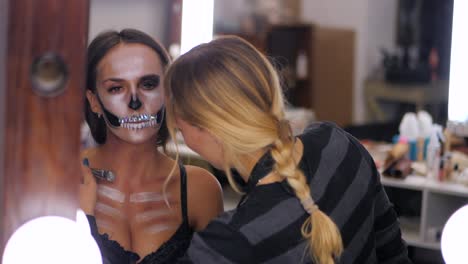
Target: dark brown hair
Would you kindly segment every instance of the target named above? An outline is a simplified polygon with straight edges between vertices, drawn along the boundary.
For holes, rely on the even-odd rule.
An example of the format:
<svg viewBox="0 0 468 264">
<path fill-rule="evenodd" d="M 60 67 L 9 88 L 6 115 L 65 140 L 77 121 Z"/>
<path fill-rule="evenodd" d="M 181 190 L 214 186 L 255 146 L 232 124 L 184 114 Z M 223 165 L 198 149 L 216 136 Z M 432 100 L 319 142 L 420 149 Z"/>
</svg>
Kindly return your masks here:
<svg viewBox="0 0 468 264">
<path fill-rule="evenodd" d="M 170 62 L 170 58 L 164 47 L 151 37 L 145 33 L 135 29 L 124 29 L 119 32 L 117 31 L 108 31 L 100 33 L 97 37 L 95 37 L 88 47 L 87 54 L 87 60 L 86 89 L 96 93 L 96 84 L 97 66 L 104 56 L 114 47 L 121 43 L 135 43 L 144 45 L 154 50 L 160 58 L 164 71 Z M 106 139 L 106 133 L 107 129 L 104 119 L 98 117 L 98 115 L 92 111 L 88 100 L 85 100 L 85 118 L 90 128 L 91 133 L 95 141 L 99 144 L 105 143 Z M 160 128 L 156 144 L 159 146 L 164 146 L 169 136 L 165 117 L 163 117 L 163 121 Z"/>
</svg>

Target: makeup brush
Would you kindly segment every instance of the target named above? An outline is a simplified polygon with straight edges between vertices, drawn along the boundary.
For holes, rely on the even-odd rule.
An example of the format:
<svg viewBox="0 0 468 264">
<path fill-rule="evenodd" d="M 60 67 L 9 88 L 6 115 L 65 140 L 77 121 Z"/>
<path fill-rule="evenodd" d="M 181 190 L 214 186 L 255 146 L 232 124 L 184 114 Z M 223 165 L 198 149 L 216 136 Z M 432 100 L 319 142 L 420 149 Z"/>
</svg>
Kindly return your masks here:
<svg viewBox="0 0 468 264">
<path fill-rule="evenodd" d="M 91 168 L 91 171 L 93 175 L 97 178 L 101 180 L 104 180 L 111 183 L 115 181 L 115 175 L 112 171 L 108 170 L 101 169 Z"/>
</svg>

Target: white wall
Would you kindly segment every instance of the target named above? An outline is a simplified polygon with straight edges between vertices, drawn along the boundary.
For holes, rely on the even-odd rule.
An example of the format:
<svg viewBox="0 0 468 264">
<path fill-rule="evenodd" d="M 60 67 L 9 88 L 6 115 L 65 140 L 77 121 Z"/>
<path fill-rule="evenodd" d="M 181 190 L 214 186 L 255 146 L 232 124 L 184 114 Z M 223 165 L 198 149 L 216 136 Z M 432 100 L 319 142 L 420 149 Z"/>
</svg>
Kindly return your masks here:
<svg viewBox="0 0 468 264">
<path fill-rule="evenodd" d="M 126 0 L 91 0 L 90 3 L 89 39 L 90 41 L 100 32 L 111 29 L 118 30 L 129 27 L 138 29 L 147 33 L 161 42 L 165 44 L 168 16 L 167 8 L 169 1 L 167 0 L 134 0 L 130 1 Z"/>
<path fill-rule="evenodd" d="M 355 123 L 362 123 L 366 121 L 366 111 L 363 85 L 365 80 L 380 62 L 381 59 L 379 50 L 381 47 L 394 48 L 394 37 L 395 33 L 397 0 L 321 0 L 302 0 L 302 19 L 307 22 L 315 23 L 322 26 L 339 27 L 354 30 L 356 35 L 355 66 L 354 100 L 353 119 Z"/>
<path fill-rule="evenodd" d="M 368 0 L 368 16 L 367 23 L 368 27 L 367 38 L 367 48 L 366 55 L 367 61 L 366 65 L 368 74 L 372 73 L 372 70 L 381 65 L 381 49 L 383 48 L 393 52 L 396 48 L 396 36 L 397 14 L 398 0 Z"/>
<path fill-rule="evenodd" d="M 214 23 L 221 26 L 225 29 L 229 29 L 234 31 L 239 30 L 240 24 L 242 20 L 247 15 L 251 12 L 248 8 L 252 6 L 248 0 L 214 0 Z"/>
</svg>

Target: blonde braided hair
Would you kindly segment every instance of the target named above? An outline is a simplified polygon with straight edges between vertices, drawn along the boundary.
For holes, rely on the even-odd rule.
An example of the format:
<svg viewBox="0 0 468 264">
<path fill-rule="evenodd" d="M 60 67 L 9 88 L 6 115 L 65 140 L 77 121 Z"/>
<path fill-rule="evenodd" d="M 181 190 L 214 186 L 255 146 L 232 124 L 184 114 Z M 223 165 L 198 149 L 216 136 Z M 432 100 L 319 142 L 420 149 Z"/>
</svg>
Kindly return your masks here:
<svg viewBox="0 0 468 264">
<path fill-rule="evenodd" d="M 303 173 L 297 166 L 297 162 L 293 155 L 294 147 L 294 143 L 289 122 L 281 119 L 278 123 L 278 138 L 274 143 L 271 152 L 273 158 L 276 162 L 274 169 L 279 175 L 285 178 L 294 191 L 304 208 L 310 215 L 301 228 L 301 232 L 304 237 L 310 240 L 310 250 L 314 259 L 317 263 L 330 264 L 334 264 L 334 259 L 341 255 L 343 247 L 339 230 L 332 220 L 318 208 L 311 196 L 311 192 L 309 186 Z"/>
<path fill-rule="evenodd" d="M 259 150 L 270 151 L 275 162 L 274 172 L 285 178 L 304 208 L 310 215 L 301 228 L 302 235 L 310 241 L 309 248 L 312 257 L 317 263 L 330 264 L 341 254 L 343 248 L 340 232 L 332 220 L 317 207 L 312 199 L 309 186 L 303 173 L 298 167 L 293 155 L 294 141 L 289 123 L 284 120 L 284 100 L 278 76 L 268 59 L 247 42 L 237 37 L 230 36 L 217 39 L 207 44 L 200 45 L 180 57 L 170 66 L 165 79 L 165 90 L 168 125 L 171 135 L 174 135 L 176 117 L 207 131 L 217 138 L 222 145 L 224 168 L 232 188 L 239 190 L 232 177 L 230 168 L 235 168 L 242 175 L 250 174 L 240 157 L 248 157 Z"/>
</svg>

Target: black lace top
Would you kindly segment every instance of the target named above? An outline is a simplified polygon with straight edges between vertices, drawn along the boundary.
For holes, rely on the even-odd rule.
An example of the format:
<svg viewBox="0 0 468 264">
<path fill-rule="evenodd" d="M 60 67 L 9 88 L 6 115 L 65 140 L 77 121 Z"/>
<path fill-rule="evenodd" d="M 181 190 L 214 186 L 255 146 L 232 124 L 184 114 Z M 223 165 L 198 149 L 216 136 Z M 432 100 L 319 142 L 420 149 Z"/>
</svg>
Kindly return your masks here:
<svg viewBox="0 0 468 264">
<path fill-rule="evenodd" d="M 183 221 L 174 234 L 154 252 L 146 256 L 140 261 L 140 256 L 134 252 L 125 250 L 117 241 L 110 240 L 108 234 L 99 234 L 95 217 L 90 215 L 87 216 L 90 224 L 92 234 L 100 248 L 104 264 L 132 264 L 136 263 L 143 264 L 168 263 L 173 263 L 185 253 L 189 245 L 193 235 L 193 229 L 189 226 L 189 222 L 187 210 L 187 194 L 186 171 L 184 166 L 180 165 L 181 189 L 181 206 Z"/>
</svg>

